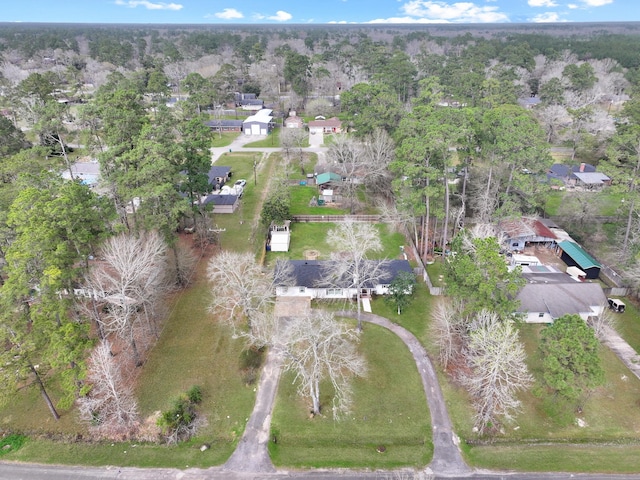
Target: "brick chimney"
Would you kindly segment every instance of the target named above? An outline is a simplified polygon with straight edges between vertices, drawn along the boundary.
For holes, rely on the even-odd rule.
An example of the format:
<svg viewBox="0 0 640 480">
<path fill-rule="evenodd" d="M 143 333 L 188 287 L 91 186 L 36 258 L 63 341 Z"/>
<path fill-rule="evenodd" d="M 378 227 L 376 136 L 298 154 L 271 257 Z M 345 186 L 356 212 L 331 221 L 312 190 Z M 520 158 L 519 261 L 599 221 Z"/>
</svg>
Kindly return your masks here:
<svg viewBox="0 0 640 480">
<path fill-rule="evenodd" d="M 586 167 L 585 163 L 580 163 L 579 172 L 583 173 L 585 170 L 585 165 Z"/>
</svg>

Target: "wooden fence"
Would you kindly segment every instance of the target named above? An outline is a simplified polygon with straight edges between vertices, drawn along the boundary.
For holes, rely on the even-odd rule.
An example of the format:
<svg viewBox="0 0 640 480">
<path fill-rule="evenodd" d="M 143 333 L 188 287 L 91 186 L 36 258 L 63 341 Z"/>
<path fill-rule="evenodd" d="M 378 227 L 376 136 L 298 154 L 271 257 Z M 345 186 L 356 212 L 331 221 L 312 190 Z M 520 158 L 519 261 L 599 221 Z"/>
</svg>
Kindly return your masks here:
<svg viewBox="0 0 640 480">
<path fill-rule="evenodd" d="M 318 222 L 343 222 L 347 221 L 371 223 L 379 223 L 381 218 L 380 215 L 294 215 L 292 218 L 293 222 L 307 223 Z"/>
</svg>

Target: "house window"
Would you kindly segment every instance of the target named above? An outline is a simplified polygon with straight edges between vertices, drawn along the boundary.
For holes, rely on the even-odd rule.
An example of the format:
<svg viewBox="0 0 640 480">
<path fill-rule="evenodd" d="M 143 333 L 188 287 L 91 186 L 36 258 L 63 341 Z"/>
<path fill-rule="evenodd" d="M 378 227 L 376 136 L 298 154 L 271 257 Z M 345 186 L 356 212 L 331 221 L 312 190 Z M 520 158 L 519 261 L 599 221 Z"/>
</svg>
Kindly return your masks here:
<svg viewBox="0 0 640 480">
<path fill-rule="evenodd" d="M 519 243 L 517 242 L 515 242 L 511 245 L 514 247 L 518 247 L 519 245 Z"/>
<path fill-rule="evenodd" d="M 543 318 L 545 314 L 542 312 L 541 311 L 538 315 L 539 318 Z"/>
<path fill-rule="evenodd" d="M 306 287 L 299 287 L 299 293 L 305 293 L 306 291 Z"/>
<path fill-rule="evenodd" d="M 329 296 L 342 296 L 343 292 L 343 289 L 339 288 L 328 288 L 326 291 L 326 295 Z"/>
</svg>

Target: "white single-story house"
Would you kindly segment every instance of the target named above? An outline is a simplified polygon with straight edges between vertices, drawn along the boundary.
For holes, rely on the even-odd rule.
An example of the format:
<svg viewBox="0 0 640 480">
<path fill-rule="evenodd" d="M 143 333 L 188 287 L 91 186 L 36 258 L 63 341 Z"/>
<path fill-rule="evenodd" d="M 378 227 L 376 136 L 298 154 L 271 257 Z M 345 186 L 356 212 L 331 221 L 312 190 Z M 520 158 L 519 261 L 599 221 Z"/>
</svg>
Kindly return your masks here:
<svg viewBox="0 0 640 480">
<path fill-rule="evenodd" d="M 248 117 L 243 121 L 243 130 L 245 135 L 265 135 L 269 134 L 273 127 L 273 118 L 272 114 L 273 110 L 269 109 L 260 109 L 255 114 Z"/>
<path fill-rule="evenodd" d="M 520 302 L 516 313 L 521 316 L 526 323 L 552 323 L 556 319 L 568 314 L 577 314 L 586 321 L 590 317 L 599 316 L 607 304 L 607 298 L 599 283 L 579 281 L 564 273 L 556 271 L 550 271 L 539 273 L 522 273 L 527 282 L 522 288 L 515 298 Z"/>
<path fill-rule="evenodd" d="M 327 299 L 348 299 L 355 298 L 358 293 L 358 289 L 350 287 L 350 282 L 346 279 L 343 286 L 335 284 L 335 280 L 329 283 L 326 279 L 330 272 L 331 266 L 331 261 L 313 260 L 290 260 L 289 263 L 292 271 L 293 285 L 280 285 L 276 287 L 276 297 L 303 297 Z M 407 260 L 389 260 L 386 265 L 385 272 L 376 282 L 364 285 L 361 292 L 361 296 L 384 295 L 388 293 L 388 288 L 391 283 L 400 272 L 407 272 L 413 274 L 413 270 Z M 375 260 L 371 262 L 380 262 Z"/>
<path fill-rule="evenodd" d="M 230 195 L 210 194 L 204 198 L 201 202 L 202 205 L 212 204 L 213 208 L 212 212 L 225 214 L 230 213 L 234 213 L 239 206 L 240 202 L 240 197 L 236 195 Z"/>
</svg>

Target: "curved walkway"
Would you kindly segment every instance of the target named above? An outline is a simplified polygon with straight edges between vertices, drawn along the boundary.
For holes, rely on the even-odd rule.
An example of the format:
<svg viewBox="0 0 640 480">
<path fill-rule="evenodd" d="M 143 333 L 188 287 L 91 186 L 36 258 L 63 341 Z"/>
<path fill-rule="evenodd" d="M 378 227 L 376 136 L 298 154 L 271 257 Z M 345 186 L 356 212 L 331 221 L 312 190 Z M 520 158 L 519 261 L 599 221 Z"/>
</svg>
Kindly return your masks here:
<svg viewBox="0 0 640 480">
<path fill-rule="evenodd" d="M 433 458 L 427 469 L 437 475 L 449 476 L 472 475 L 472 470 L 465 464 L 458 447 L 458 439 L 454 434 L 435 370 L 424 348 L 415 336 L 407 330 L 385 318 L 377 315 L 363 313 L 361 317 L 363 321 L 381 326 L 396 334 L 407 346 L 414 357 L 422 382 L 431 416 L 434 448 Z M 276 471 L 269 457 L 267 448 L 270 432 L 271 415 L 277 392 L 277 388 L 281 372 L 282 356 L 278 349 L 270 349 L 261 375 L 256 396 L 256 402 L 244 433 L 236 449 L 223 467 L 223 471 L 238 472 L 272 473 Z M 340 311 L 335 315 L 356 318 L 358 313 L 351 311 Z"/>
<path fill-rule="evenodd" d="M 424 348 L 417 338 L 409 331 L 385 318 L 374 314 L 360 313 L 362 320 L 385 328 L 397 335 L 406 345 L 414 357 L 422 382 L 431 416 L 433 435 L 434 451 L 433 458 L 428 467 L 434 474 L 447 476 L 471 474 L 471 470 L 463 459 L 458 446 L 459 441 L 453 430 L 444 399 L 435 370 Z M 339 311 L 336 315 L 353 318 L 357 318 L 357 312 L 349 311 Z"/>
</svg>

